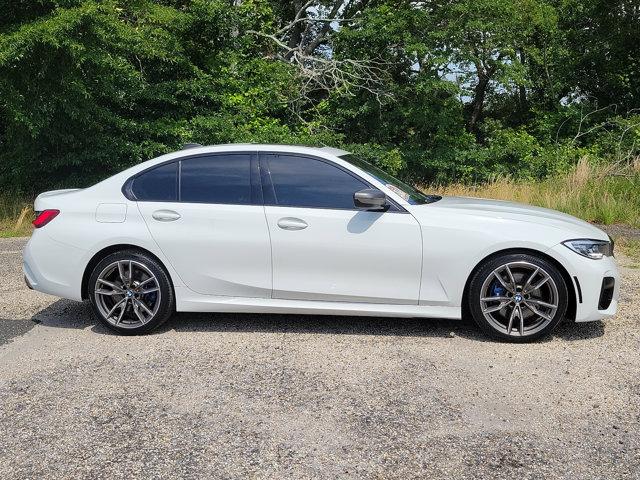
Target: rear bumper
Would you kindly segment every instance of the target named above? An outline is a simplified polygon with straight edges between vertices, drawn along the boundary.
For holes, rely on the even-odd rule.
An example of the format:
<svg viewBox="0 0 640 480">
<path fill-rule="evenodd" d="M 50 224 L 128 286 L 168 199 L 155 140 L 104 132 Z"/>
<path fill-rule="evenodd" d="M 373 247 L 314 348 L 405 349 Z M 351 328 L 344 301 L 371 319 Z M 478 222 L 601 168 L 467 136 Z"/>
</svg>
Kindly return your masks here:
<svg viewBox="0 0 640 480">
<path fill-rule="evenodd" d="M 81 284 L 84 271 L 84 262 L 87 252 L 76 247 L 58 242 L 47 236 L 44 231 L 34 231 L 23 252 L 23 272 L 27 286 L 31 289 L 56 296 L 73 300 L 81 301 Z"/>
<path fill-rule="evenodd" d="M 574 289 L 576 300 L 576 322 L 585 322 L 598 320 L 610 317 L 616 314 L 617 310 L 620 287 L 620 277 L 615 260 L 611 257 L 595 260 L 580 256 L 563 245 L 559 244 L 552 248 L 549 253 L 563 265 L 571 277 L 573 283 L 567 287 Z M 603 287 L 609 287 L 613 281 L 613 287 L 610 292 L 606 292 L 608 297 L 602 302 Z"/>
</svg>

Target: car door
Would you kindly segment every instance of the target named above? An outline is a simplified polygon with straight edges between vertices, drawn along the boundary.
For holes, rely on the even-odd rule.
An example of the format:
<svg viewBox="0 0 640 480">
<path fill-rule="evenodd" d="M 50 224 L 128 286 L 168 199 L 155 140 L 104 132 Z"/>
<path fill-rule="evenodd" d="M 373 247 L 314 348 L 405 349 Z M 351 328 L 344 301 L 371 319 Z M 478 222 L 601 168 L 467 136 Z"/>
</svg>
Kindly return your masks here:
<svg viewBox="0 0 640 480">
<path fill-rule="evenodd" d="M 272 243 L 273 298 L 396 304 L 418 304 L 422 257 L 422 243 L 420 227 L 414 217 L 394 203 L 387 212 L 359 210 L 354 205 L 354 192 L 372 187 L 357 175 L 330 161 L 309 156 L 277 153 L 263 153 L 260 162 L 266 216 Z"/>
<path fill-rule="evenodd" d="M 271 251 L 268 228 L 266 223 L 258 174 L 256 153 L 222 153 L 193 156 L 144 172 L 133 180 L 131 189 L 138 202 L 138 206 L 155 241 L 188 287 L 197 293 L 215 295 L 270 298 L 271 294 Z"/>
</svg>

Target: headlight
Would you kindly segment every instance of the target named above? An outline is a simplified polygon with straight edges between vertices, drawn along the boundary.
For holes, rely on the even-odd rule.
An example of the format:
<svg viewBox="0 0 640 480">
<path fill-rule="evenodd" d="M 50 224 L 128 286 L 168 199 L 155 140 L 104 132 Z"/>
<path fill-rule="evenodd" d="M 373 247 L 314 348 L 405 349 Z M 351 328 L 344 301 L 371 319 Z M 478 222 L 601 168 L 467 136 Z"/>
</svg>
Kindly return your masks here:
<svg viewBox="0 0 640 480">
<path fill-rule="evenodd" d="M 568 240 L 562 243 L 567 247 L 577 253 L 588 258 L 595 259 L 601 259 L 605 256 L 613 256 L 613 242 L 590 239 L 577 239 L 573 240 Z"/>
</svg>

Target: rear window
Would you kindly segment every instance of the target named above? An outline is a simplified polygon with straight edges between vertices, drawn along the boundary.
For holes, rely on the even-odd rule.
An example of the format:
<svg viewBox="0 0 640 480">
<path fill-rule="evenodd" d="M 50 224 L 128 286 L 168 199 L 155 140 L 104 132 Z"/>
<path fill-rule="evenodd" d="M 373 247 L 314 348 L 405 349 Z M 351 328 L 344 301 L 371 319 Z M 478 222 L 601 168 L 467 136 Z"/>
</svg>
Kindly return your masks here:
<svg viewBox="0 0 640 480">
<path fill-rule="evenodd" d="M 223 204 L 251 204 L 251 154 L 219 154 L 183 160 L 181 167 L 181 181 L 180 198 L 182 202 Z"/>
<path fill-rule="evenodd" d="M 147 171 L 136 177 L 133 182 L 132 191 L 135 197 L 139 201 L 166 201 L 173 202 L 177 201 L 178 193 L 178 162 L 165 164 Z"/>
</svg>

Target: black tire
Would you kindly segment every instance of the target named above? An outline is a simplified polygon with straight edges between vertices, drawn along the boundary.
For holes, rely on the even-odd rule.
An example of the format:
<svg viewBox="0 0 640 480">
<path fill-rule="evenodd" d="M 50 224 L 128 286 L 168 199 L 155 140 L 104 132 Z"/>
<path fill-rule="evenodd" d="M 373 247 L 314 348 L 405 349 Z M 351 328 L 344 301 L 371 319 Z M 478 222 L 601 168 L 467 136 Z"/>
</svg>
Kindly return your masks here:
<svg viewBox="0 0 640 480">
<path fill-rule="evenodd" d="M 137 335 L 149 333 L 159 327 L 171 317 L 175 310 L 175 296 L 169 276 L 162 265 L 153 257 L 143 252 L 134 250 L 124 250 L 108 255 L 95 266 L 88 280 L 87 291 L 94 312 L 102 324 L 114 331 L 124 335 Z M 110 310 L 119 302 L 124 304 L 111 317 L 107 318 L 105 311 Z M 98 288 L 102 291 L 119 292 L 103 295 L 96 292 Z M 104 277 L 99 281 L 100 276 L 105 274 L 105 269 L 112 277 Z M 116 318 L 116 313 L 122 312 L 121 319 Z M 105 285 L 104 280 L 109 280 L 110 286 Z M 154 292 L 146 293 L 142 292 L 155 289 Z M 129 268 L 134 272 L 131 278 L 130 273 Z M 122 265 L 123 271 L 116 270 Z M 126 280 L 121 280 L 123 272 Z"/>
<path fill-rule="evenodd" d="M 490 258 L 475 271 L 471 278 L 465 305 L 477 325 L 488 335 L 499 340 L 511 342 L 530 342 L 550 334 L 566 314 L 569 297 L 567 286 L 557 267 L 546 259 L 531 254 L 513 253 Z M 541 282 L 542 284 L 537 290 L 530 290 Z M 534 276 L 530 285 L 525 281 Z"/>
</svg>

